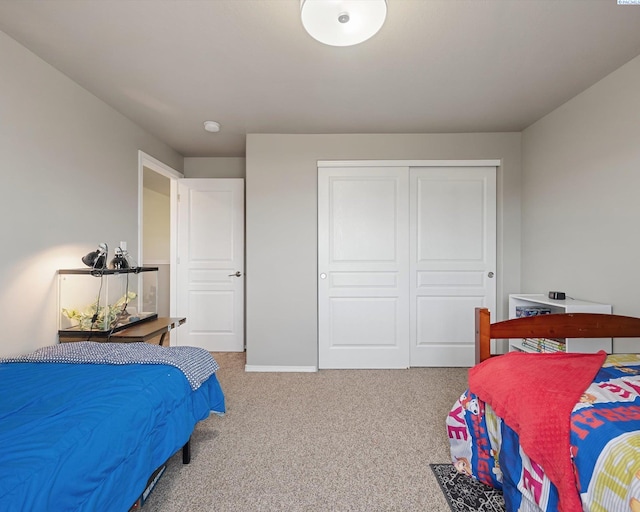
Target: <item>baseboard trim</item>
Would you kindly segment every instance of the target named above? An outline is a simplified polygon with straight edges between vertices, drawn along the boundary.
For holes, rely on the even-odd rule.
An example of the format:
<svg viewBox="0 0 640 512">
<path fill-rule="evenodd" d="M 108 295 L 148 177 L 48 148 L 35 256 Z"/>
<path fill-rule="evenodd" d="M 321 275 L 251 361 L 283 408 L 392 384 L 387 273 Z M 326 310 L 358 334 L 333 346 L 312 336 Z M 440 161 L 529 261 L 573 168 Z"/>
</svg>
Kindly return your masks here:
<svg viewBox="0 0 640 512">
<path fill-rule="evenodd" d="M 317 367 L 313 366 L 281 366 L 259 365 L 251 365 L 245 364 L 245 372 L 316 372 L 318 371 Z"/>
</svg>

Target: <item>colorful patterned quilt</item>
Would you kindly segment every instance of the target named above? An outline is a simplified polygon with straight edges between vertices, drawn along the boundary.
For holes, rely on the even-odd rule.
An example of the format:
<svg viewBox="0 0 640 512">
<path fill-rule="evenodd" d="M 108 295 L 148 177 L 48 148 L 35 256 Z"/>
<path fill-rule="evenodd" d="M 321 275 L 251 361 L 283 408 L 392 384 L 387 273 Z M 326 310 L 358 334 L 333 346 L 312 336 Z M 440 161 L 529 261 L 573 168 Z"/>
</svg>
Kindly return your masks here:
<svg viewBox="0 0 640 512">
<path fill-rule="evenodd" d="M 583 509 L 595 512 L 609 512 L 621 510 L 636 512 L 640 511 L 640 355 L 610 355 L 573 409 L 571 416 L 570 456 L 574 467 L 575 484 L 581 499 Z M 551 482 L 541 466 L 522 450 L 517 433 L 493 412 L 492 408 L 467 390 L 455 404 L 446 421 L 450 441 L 452 461 L 458 470 L 504 491 L 505 503 L 509 512 L 550 512 L 559 510 L 559 497 L 557 487 Z M 553 405 L 549 403 L 549 414 L 554 414 Z M 527 400 L 526 393 L 521 399 Z"/>
</svg>

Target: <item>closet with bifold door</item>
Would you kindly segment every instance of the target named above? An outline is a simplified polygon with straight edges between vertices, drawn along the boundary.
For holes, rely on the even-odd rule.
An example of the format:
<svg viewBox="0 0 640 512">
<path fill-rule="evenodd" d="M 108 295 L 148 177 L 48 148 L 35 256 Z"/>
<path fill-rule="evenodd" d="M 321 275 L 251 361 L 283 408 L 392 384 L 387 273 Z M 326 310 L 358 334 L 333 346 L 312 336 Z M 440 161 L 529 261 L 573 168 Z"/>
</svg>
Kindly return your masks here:
<svg viewBox="0 0 640 512">
<path fill-rule="evenodd" d="M 458 161 L 318 161 L 318 296 L 319 368 L 404 368 L 412 366 L 472 366 L 474 362 L 474 308 L 483 306 L 495 311 L 496 293 L 496 175 L 500 160 Z"/>
</svg>

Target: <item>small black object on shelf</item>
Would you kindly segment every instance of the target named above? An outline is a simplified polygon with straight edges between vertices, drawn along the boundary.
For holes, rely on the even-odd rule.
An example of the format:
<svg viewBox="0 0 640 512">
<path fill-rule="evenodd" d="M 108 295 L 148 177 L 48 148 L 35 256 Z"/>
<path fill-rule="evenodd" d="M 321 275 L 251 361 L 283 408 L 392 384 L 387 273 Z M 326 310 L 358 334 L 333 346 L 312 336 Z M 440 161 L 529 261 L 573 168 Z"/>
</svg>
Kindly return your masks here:
<svg viewBox="0 0 640 512">
<path fill-rule="evenodd" d="M 106 264 L 108 252 L 108 247 L 106 243 L 100 243 L 96 251 L 90 252 L 81 258 L 83 263 L 89 267 L 93 269 L 102 269 L 106 268 Z"/>
<path fill-rule="evenodd" d="M 554 291 L 550 291 L 548 294 L 549 299 L 560 300 L 565 300 L 567 295 L 563 292 Z"/>
<path fill-rule="evenodd" d="M 109 268 L 114 269 L 123 269 L 130 268 L 130 266 L 126 256 L 120 248 L 116 248 L 114 257 L 109 264 Z"/>
</svg>

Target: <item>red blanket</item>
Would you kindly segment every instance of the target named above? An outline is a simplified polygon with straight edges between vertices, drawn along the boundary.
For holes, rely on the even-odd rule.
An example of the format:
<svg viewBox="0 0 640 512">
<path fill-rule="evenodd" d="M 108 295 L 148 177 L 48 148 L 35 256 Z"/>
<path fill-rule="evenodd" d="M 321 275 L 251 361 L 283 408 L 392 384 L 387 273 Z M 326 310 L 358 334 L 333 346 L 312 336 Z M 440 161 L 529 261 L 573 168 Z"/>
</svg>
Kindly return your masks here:
<svg viewBox="0 0 640 512">
<path fill-rule="evenodd" d="M 596 354 L 533 354 L 514 352 L 490 359 L 469 370 L 469 389 L 490 406 L 519 436 L 520 444 L 527 455 L 544 469 L 545 473 L 558 489 L 560 511 L 565 512 L 582 512 L 581 502 L 576 486 L 570 454 L 570 418 L 572 410 L 582 394 L 593 380 L 606 357 L 606 353 L 602 350 Z"/>
</svg>

